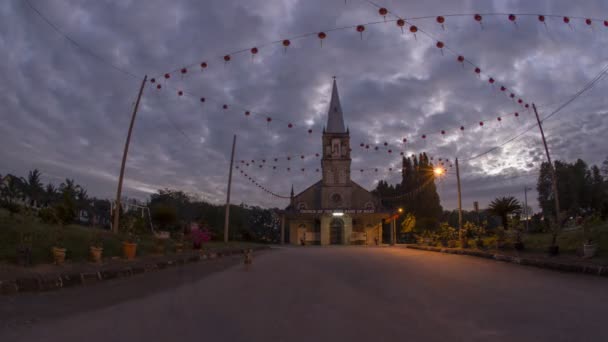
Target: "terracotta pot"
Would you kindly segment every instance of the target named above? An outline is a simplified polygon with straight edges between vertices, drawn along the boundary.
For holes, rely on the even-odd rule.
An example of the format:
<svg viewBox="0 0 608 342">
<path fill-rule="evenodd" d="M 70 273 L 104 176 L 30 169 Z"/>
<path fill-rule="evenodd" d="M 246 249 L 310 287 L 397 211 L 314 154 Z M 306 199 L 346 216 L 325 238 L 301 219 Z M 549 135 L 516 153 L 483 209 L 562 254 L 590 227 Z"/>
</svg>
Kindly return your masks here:
<svg viewBox="0 0 608 342">
<path fill-rule="evenodd" d="M 53 247 L 52 248 L 52 252 L 55 264 L 60 265 L 61 265 L 65 262 L 66 250 L 65 248 Z"/>
<path fill-rule="evenodd" d="M 124 257 L 128 260 L 132 260 L 135 258 L 136 254 L 137 247 L 137 243 L 135 243 L 123 242 L 123 253 Z"/>
<path fill-rule="evenodd" d="M 101 263 L 103 251 L 103 249 L 102 247 L 90 246 L 90 252 L 93 262 L 97 263 Z"/>
</svg>

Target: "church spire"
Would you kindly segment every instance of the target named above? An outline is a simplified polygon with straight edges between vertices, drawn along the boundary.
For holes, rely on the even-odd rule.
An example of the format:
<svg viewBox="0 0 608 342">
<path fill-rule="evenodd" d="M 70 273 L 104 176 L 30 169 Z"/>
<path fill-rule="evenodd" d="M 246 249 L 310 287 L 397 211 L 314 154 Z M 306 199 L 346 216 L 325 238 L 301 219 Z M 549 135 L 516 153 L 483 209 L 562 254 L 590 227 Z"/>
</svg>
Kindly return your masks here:
<svg viewBox="0 0 608 342">
<path fill-rule="evenodd" d="M 331 133 L 346 133 L 345 125 L 344 124 L 343 115 L 338 92 L 336 80 L 335 75 L 333 78 L 333 85 L 331 98 L 328 113 L 328 119 L 326 132 Z"/>
</svg>

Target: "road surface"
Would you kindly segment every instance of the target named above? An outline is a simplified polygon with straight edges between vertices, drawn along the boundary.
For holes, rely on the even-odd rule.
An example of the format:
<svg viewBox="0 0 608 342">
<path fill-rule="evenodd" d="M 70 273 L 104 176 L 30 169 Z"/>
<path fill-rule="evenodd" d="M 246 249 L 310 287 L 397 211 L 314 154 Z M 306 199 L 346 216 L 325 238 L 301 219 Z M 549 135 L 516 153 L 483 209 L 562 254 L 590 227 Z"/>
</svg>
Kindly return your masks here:
<svg viewBox="0 0 608 342">
<path fill-rule="evenodd" d="M 250 270 L 234 261 L 217 261 L 216 272 L 208 272 L 209 264 L 202 263 L 76 289 L 13 297 L 0 316 L 4 320 L 11 315 L 8 308 L 19 309 L 14 322 L 0 327 L 0 341 L 340 341 L 608 341 L 608 279 L 586 275 L 561 273 L 478 258 L 388 247 L 288 247 L 257 254 Z M 5 306 L 8 297 L 0 297 Z M 143 290 L 151 286 L 155 291 Z"/>
</svg>

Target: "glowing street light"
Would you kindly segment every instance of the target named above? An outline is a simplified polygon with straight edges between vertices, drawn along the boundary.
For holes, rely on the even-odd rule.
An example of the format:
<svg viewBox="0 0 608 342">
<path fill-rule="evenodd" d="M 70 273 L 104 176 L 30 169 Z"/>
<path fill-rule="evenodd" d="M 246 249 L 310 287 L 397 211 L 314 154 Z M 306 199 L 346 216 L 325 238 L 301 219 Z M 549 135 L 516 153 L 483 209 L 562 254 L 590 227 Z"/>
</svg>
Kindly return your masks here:
<svg viewBox="0 0 608 342">
<path fill-rule="evenodd" d="M 434 168 L 433 173 L 434 171 L 435 175 L 439 176 L 443 174 L 444 173 L 444 169 L 437 167 L 438 168 Z"/>
<path fill-rule="evenodd" d="M 403 208 L 398 208 L 398 212 L 401 213 L 403 213 Z"/>
</svg>

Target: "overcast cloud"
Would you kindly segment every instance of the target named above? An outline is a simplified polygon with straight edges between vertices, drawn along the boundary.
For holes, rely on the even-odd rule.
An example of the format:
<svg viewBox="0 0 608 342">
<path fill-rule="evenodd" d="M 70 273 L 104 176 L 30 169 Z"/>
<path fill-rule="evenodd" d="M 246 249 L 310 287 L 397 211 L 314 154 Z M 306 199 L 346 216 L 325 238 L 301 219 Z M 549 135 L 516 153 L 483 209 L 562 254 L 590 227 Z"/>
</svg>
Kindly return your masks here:
<svg viewBox="0 0 608 342">
<path fill-rule="evenodd" d="M 533 112 L 523 110 L 498 90 L 501 84 L 540 106 L 541 116 L 549 113 L 599 72 L 608 60 L 608 29 L 599 21 L 589 27 L 579 18 L 566 25 L 559 19 L 548 18 L 546 28 L 534 17 L 519 17 L 515 26 L 504 17 L 483 17 L 483 29 L 470 17 L 447 17 L 444 31 L 432 18 L 414 23 L 479 65 L 485 74 L 498 80 L 492 87 L 485 76 L 478 78 L 469 65 L 463 67 L 450 52 L 443 55 L 425 35 L 402 34 L 393 22 L 366 27 L 362 37 L 353 29 L 329 32 L 321 47 L 316 37 L 293 40 L 289 48 L 263 44 L 299 34 L 381 20 L 376 9 L 364 1 L 323 0 L 111 1 L 30 0 L 56 27 L 105 60 L 137 76 L 125 75 L 77 48 L 52 29 L 21 0 L 8 0 L 0 2 L 0 147 L 0 173 L 26 174 L 27 170 L 39 168 L 47 181 L 58 183 L 67 176 L 86 186 L 92 196 L 113 197 L 126 131 L 142 75 L 155 77 L 190 64 L 208 61 L 209 68 L 191 67 L 184 78 L 175 71 L 159 92 L 151 83 L 146 86 L 132 139 L 123 194 L 143 198 L 158 188 L 170 187 L 197 194 L 218 204 L 224 201 L 232 135 L 237 134 L 237 160 L 268 159 L 320 152 L 321 132 L 326 119 L 332 76 L 337 76 L 342 105 L 353 148 L 353 179 L 370 190 L 380 178 L 398 183 L 399 172 L 388 173 L 388 167 L 400 168 L 399 150 L 408 154 L 424 152 L 436 157 L 466 159 L 511 138 L 534 122 Z M 495 196 L 513 195 L 523 200 L 523 186 L 535 186 L 537 173 L 544 156 L 538 130 L 532 130 L 518 140 L 480 158 L 461 163 L 464 208 L 470 208 L 476 199 L 483 207 Z M 606 81 L 602 82 L 545 124 L 553 159 L 572 161 L 580 157 L 590 163 L 600 163 L 606 156 Z M 385 0 L 379 2 L 404 17 L 475 12 L 536 13 L 608 18 L 607 1 L 407 1 Z M 297 193 L 318 180 L 319 158 L 280 160 L 278 170 L 250 166 L 250 174 L 275 193 L 288 194 L 293 183 Z M 235 173 L 232 202 L 285 207 L 287 202 L 269 196 Z M 443 207 L 456 207 L 455 176 L 451 174 L 437 184 Z M 387 140 L 396 153 L 366 151 L 358 146 L 361 142 L 381 144 Z M 221 57 L 228 52 L 259 46 L 259 52 L 253 59 L 249 53 L 236 55 L 226 64 Z M 245 117 L 244 108 L 274 117 L 270 124 L 261 116 Z M 359 173 L 359 169 L 377 167 L 381 171 Z M 185 90 L 189 96 L 177 97 L 177 89 Z M 399 142 L 406 136 L 410 141 L 405 146 Z M 422 133 L 430 134 L 426 140 L 419 139 Z M 529 198 L 536 207 L 535 192 Z M 475 123 L 485 121 L 484 128 Z"/>
</svg>

